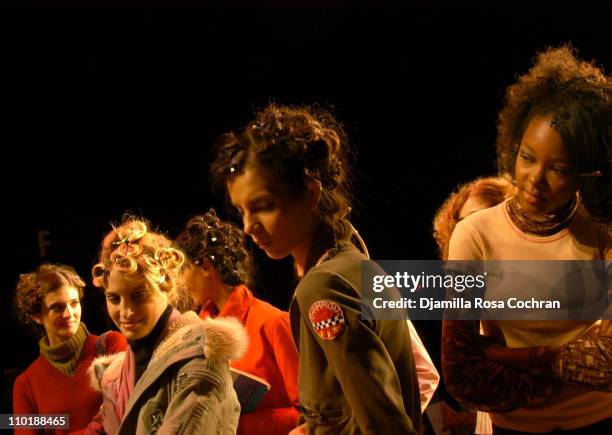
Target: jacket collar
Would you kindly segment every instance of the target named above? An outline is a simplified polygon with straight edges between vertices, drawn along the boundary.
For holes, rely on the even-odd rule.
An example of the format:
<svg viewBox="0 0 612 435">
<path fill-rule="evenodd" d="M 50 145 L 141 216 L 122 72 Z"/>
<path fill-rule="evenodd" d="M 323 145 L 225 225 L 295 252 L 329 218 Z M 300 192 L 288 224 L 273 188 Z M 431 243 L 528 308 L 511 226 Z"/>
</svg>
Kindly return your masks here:
<svg viewBox="0 0 612 435">
<path fill-rule="evenodd" d="M 134 409 L 143 393 L 160 378 L 169 367 L 180 361 L 193 358 L 203 354 L 203 349 L 204 345 L 202 336 L 194 325 L 198 326 L 200 321 L 195 313 L 188 313 L 178 316 L 173 312 L 171 319 L 174 317 L 174 321 L 169 322 L 166 336 L 162 339 L 162 343 L 157 347 L 146 369 L 139 380 L 135 384 L 125 407 L 125 412 L 123 413 L 122 424 L 128 420 L 129 415 Z M 173 323 L 182 323 L 182 328 L 175 329 Z M 164 345 L 165 349 L 160 355 L 159 349 Z M 168 342 L 175 344 L 168 346 Z M 184 329 L 187 333 L 181 333 Z M 135 412 L 139 411 L 137 406 Z"/>
<path fill-rule="evenodd" d="M 239 360 L 247 349 L 248 336 L 244 327 L 234 318 L 207 319 L 202 322 L 194 312 L 180 314 L 175 310 L 168 323 L 167 335 L 156 349 L 147 369 L 134 387 L 123 415 L 122 425 L 131 418 L 130 414 L 139 410 L 138 404 L 142 395 L 172 366 L 181 361 L 197 357 L 201 357 L 227 364 L 228 360 Z"/>
<path fill-rule="evenodd" d="M 244 324 L 246 320 L 249 309 L 253 302 L 254 297 L 251 291 L 244 285 L 240 284 L 233 288 L 222 310 L 219 312 L 212 300 L 207 301 L 202 308 L 200 312 L 200 316 L 203 320 L 209 317 L 234 317 Z"/>
</svg>

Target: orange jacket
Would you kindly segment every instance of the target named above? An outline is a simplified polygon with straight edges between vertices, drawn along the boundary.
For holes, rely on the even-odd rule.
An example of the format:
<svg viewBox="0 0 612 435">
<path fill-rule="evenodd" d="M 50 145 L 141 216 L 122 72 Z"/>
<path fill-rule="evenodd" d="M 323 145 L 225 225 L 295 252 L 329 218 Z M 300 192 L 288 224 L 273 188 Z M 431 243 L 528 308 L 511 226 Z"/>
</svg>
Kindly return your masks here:
<svg viewBox="0 0 612 435">
<path fill-rule="evenodd" d="M 241 321 L 247 330 L 249 337 L 249 346 L 244 358 L 233 362 L 230 366 L 265 379 L 271 385 L 271 389 L 260 402 L 255 412 L 241 415 L 237 435 L 285 435 L 296 426 L 299 413 L 298 408 L 298 367 L 299 357 L 291 333 L 288 313 L 254 297 L 249 289 L 243 285 L 238 285 L 232 291 L 221 312 L 219 313 L 212 301 L 205 303 L 199 315 L 203 320 L 209 316 L 235 317 Z"/>
</svg>

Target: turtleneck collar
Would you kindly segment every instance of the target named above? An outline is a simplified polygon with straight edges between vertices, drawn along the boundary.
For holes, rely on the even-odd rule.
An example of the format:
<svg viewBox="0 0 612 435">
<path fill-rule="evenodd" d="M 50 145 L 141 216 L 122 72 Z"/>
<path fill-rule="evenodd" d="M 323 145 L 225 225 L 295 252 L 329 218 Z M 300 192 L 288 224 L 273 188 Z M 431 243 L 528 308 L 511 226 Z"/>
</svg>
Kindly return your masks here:
<svg viewBox="0 0 612 435">
<path fill-rule="evenodd" d="M 168 304 L 152 331 L 145 337 L 135 340 L 127 340 L 134 355 L 134 359 L 136 366 L 135 378 L 134 382 L 137 383 L 142 374 L 146 369 L 156 346 L 159 342 L 169 318 L 173 310 L 172 306 Z"/>
<path fill-rule="evenodd" d="M 88 335 L 90 335 L 84 323 L 81 322 L 77 331 L 73 336 L 66 340 L 54 345 L 50 345 L 47 336 L 43 337 L 39 342 L 40 353 L 49 361 L 49 363 L 68 376 L 73 376 Z"/>
</svg>

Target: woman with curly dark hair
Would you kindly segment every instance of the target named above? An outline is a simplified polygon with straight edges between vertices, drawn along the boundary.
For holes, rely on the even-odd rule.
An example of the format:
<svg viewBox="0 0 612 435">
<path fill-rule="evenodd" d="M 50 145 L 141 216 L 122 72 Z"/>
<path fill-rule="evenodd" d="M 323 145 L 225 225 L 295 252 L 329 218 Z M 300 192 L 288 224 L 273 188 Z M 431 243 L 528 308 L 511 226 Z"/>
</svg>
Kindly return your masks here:
<svg viewBox="0 0 612 435">
<path fill-rule="evenodd" d="M 239 131 L 224 135 L 218 143 L 211 168 L 214 180 L 227 191 L 233 205 L 242 216 L 244 231 L 270 258 L 279 259 L 292 255 L 300 279 L 290 307 L 291 330 L 300 354 L 299 401 L 305 424 L 291 432 L 325 434 L 380 433 L 382 424 L 386 434 L 414 434 L 420 425 L 420 408 L 419 391 L 407 322 L 362 319 L 361 290 L 361 261 L 367 259 L 350 240 L 359 237 L 347 217 L 350 210 L 349 147 L 344 131 L 329 113 L 310 107 L 286 107 L 272 104 L 257 113 L 255 120 Z"/>
<path fill-rule="evenodd" d="M 40 355 L 16 380 L 13 393 L 14 414 L 70 414 L 70 429 L 73 431 L 85 428 L 99 409 L 102 399 L 100 394 L 90 389 L 87 371 L 94 358 L 101 354 L 111 354 L 124 350 L 127 345 L 125 338 L 117 332 L 108 332 L 100 336 L 90 334 L 85 325 L 81 320 L 81 307 L 80 300 L 83 295 L 84 282 L 71 266 L 51 264 L 42 264 L 35 271 L 20 275 L 15 299 L 20 321 L 25 325 L 32 326 L 45 335 L 39 341 Z M 16 429 L 14 433 L 21 434 L 38 433 L 38 430 L 24 430 Z M 65 433 L 69 431 L 57 429 L 45 433 Z"/>
<path fill-rule="evenodd" d="M 242 412 L 237 433 L 248 435 L 285 435 L 297 426 L 299 412 L 297 387 L 298 371 L 298 354 L 292 339 L 288 314 L 253 296 L 251 291 L 254 268 L 252 257 L 245 246 L 245 235 L 239 228 L 218 218 L 214 209 L 210 209 L 207 213 L 191 218 L 176 240 L 176 244 L 186 255 L 187 260 L 182 273 L 186 285 L 200 308 L 200 318 L 235 317 L 245 326 L 249 337 L 249 348 L 241 359 L 232 361 L 231 367 L 255 375 L 266 380 L 271 387 L 269 391 L 251 412 Z"/>
<path fill-rule="evenodd" d="M 577 59 L 571 47 L 561 47 L 540 53 L 533 68 L 507 90 L 506 103 L 499 116 L 497 147 L 500 170 L 512 170 L 518 193 L 499 205 L 475 214 L 458 223 L 452 235 L 449 250 L 449 260 L 609 260 L 612 256 L 610 248 L 610 168 L 612 136 L 612 79 L 593 64 Z M 610 320 L 520 320 L 489 320 L 484 330 L 495 331 L 504 341 L 496 343 L 478 336 L 478 321 L 443 321 L 443 371 L 447 388 L 458 400 L 491 413 L 495 434 L 548 433 L 559 430 L 579 434 L 612 433 L 612 357 L 609 350 L 612 345 Z"/>
</svg>

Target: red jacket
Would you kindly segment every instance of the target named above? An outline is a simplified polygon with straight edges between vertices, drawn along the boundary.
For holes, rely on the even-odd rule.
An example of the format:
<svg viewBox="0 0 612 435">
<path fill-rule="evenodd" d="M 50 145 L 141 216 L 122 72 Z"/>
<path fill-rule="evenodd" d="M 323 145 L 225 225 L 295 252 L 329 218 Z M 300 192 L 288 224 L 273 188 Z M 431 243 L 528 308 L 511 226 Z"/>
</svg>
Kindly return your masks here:
<svg viewBox="0 0 612 435">
<path fill-rule="evenodd" d="M 222 317 L 233 316 L 240 320 L 247 330 L 249 337 L 249 347 L 244 357 L 232 363 L 232 367 L 250 373 L 267 380 L 272 387 L 259 404 L 255 412 L 241 415 L 237 435 L 285 435 L 297 425 L 298 412 L 298 397 L 297 382 L 299 357 L 291 333 L 288 313 L 280 310 L 268 303 L 254 297 L 249 289 L 242 284 L 233 289 L 220 314 L 212 302 L 205 304 L 200 313 L 201 318 L 218 315 Z"/>
<path fill-rule="evenodd" d="M 100 337 L 89 335 L 86 340 L 80 359 L 77 365 L 73 376 L 66 375 L 50 364 L 42 354 L 20 375 L 16 379 L 13 391 L 14 414 L 70 414 L 70 430 L 15 430 L 15 434 L 26 435 L 43 433 L 48 434 L 65 434 L 69 432 L 85 428 L 91 421 L 98 411 L 102 402 L 101 394 L 93 390 L 90 385 L 90 380 L 87 372 L 94 358 L 100 353 L 116 353 L 127 348 L 126 339 L 119 332 L 109 332 Z"/>
</svg>

